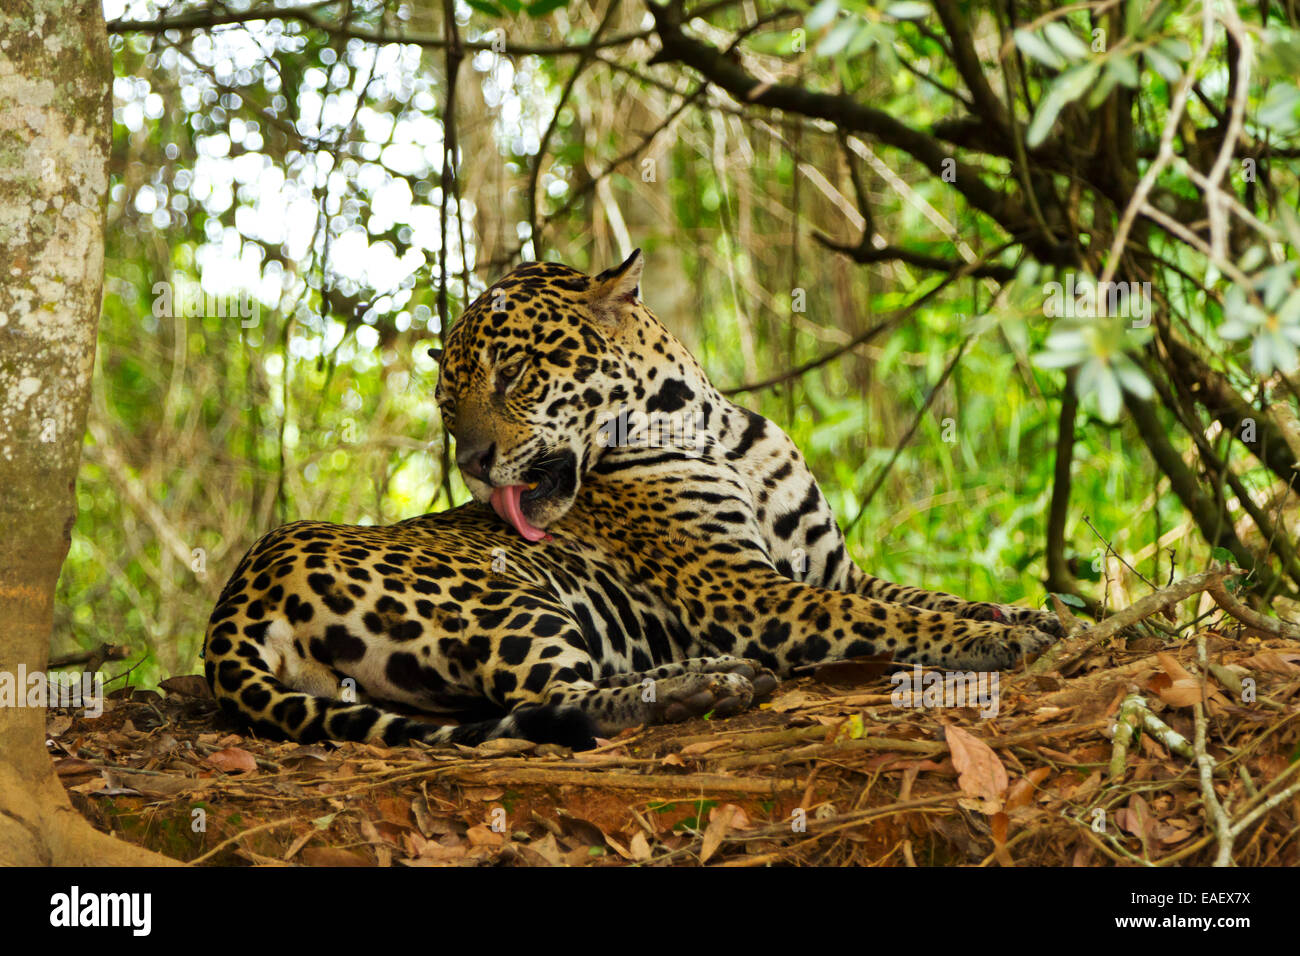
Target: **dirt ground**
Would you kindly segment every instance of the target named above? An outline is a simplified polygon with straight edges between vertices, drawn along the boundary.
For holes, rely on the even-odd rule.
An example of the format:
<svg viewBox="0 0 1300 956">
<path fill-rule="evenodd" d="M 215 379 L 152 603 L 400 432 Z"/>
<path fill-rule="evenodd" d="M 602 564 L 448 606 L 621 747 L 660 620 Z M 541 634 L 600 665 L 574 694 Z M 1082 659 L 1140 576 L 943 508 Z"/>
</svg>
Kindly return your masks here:
<svg viewBox="0 0 1300 956">
<path fill-rule="evenodd" d="M 201 865 L 432 866 L 535 865 L 607 866 L 930 865 L 1200 866 L 1229 858 L 1241 865 L 1300 866 L 1300 640 L 1243 627 L 1226 617 L 1211 630 L 1161 624 L 1164 633 L 1067 642 L 1051 662 L 1000 675 L 996 692 L 969 707 L 934 678 L 875 661 L 830 664 L 780 686 L 769 703 L 739 717 L 632 730 L 586 754 L 506 739 L 456 751 L 354 744 L 309 746 L 256 739 L 223 725 L 201 677 L 172 678 L 160 692 L 117 690 L 97 719 L 52 710 L 48 746 L 74 804 L 96 827 L 164 854 Z"/>
</svg>

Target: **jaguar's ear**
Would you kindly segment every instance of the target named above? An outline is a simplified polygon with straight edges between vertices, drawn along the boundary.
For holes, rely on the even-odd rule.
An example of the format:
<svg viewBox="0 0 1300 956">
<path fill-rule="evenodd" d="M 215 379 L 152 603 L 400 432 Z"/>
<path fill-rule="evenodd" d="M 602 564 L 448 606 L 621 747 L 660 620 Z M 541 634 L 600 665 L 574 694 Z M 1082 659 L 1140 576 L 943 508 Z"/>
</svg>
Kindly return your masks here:
<svg viewBox="0 0 1300 956">
<path fill-rule="evenodd" d="M 436 363 L 440 364 L 444 353 L 442 348 L 430 347 L 427 352 Z"/>
<path fill-rule="evenodd" d="M 628 309 L 639 298 L 639 288 L 644 262 L 641 252 L 638 248 L 620 265 L 602 272 L 593 278 L 587 297 L 593 312 L 599 320 L 612 326 L 617 325 Z"/>
</svg>

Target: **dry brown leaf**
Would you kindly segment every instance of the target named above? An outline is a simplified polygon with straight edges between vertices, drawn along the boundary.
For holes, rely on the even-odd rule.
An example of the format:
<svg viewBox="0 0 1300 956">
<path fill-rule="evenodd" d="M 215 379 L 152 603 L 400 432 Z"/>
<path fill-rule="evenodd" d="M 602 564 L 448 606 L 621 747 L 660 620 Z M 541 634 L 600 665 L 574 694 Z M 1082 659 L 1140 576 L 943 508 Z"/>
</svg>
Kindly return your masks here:
<svg viewBox="0 0 1300 956">
<path fill-rule="evenodd" d="M 766 707 L 776 713 L 784 713 L 795 710 L 815 701 L 812 697 L 804 691 L 796 689 L 785 693 L 771 701 Z"/>
<path fill-rule="evenodd" d="M 1166 673 L 1162 671 L 1152 673 L 1144 685 L 1145 689 L 1158 695 L 1169 688 L 1173 683 L 1173 679 Z"/>
<path fill-rule="evenodd" d="M 1189 707 L 1199 702 L 1202 698 L 1201 684 L 1195 677 L 1175 678 L 1169 686 L 1158 692 L 1160 699 L 1170 706 L 1177 707 Z"/>
<path fill-rule="evenodd" d="M 463 798 L 467 800 L 488 801 L 493 801 L 497 800 L 504 795 L 505 791 L 503 789 L 495 787 L 466 787 L 462 789 Z"/>
<path fill-rule="evenodd" d="M 994 857 L 1002 867 L 1013 867 L 1015 864 L 1006 846 L 1009 824 L 1009 819 L 1006 813 L 998 812 L 989 817 L 989 821 L 992 838 L 994 842 Z"/>
<path fill-rule="evenodd" d="M 1114 815 L 1117 825 L 1140 839 L 1145 849 L 1149 854 L 1149 845 L 1155 826 L 1155 818 L 1148 804 L 1140 795 L 1135 793 L 1131 796 L 1127 807 L 1116 810 Z"/>
<path fill-rule="evenodd" d="M 320 745 L 296 746 L 283 755 L 277 755 L 277 760 L 286 766 L 299 766 L 303 764 L 315 764 L 328 762 L 330 754 Z"/>
<path fill-rule="evenodd" d="M 201 675 L 183 675 L 165 679 L 159 682 L 159 687 L 171 695 L 212 700 L 213 696 L 212 690 L 205 677 Z"/>
<path fill-rule="evenodd" d="M 632 837 L 629 844 L 629 849 L 634 860 L 638 862 L 644 862 L 652 858 L 652 853 L 645 835 L 642 831 L 637 831 Z"/>
<path fill-rule="evenodd" d="M 743 831 L 753 829 L 753 825 L 744 809 L 735 804 L 727 804 L 720 808 L 715 808 L 710 811 L 711 816 L 716 813 L 730 814 L 729 825 L 730 829 Z"/>
<path fill-rule="evenodd" d="M 712 812 L 704 834 L 700 856 L 700 861 L 703 863 L 713 856 L 723 841 L 730 827 L 731 812 L 718 813 Z"/>
<path fill-rule="evenodd" d="M 110 786 L 109 781 L 101 776 L 83 783 L 72 786 L 67 789 L 73 792 L 87 795 L 94 794 L 106 789 Z"/>
<path fill-rule="evenodd" d="M 1051 774 L 1051 767 L 1039 767 L 1031 771 L 1026 775 L 1018 779 L 1011 786 L 1008 791 L 1005 804 L 1008 811 L 1021 807 L 1027 806 L 1032 803 L 1036 789 Z"/>
<path fill-rule="evenodd" d="M 424 836 L 429 836 L 433 835 L 433 816 L 430 812 L 426 798 L 420 794 L 411 800 L 411 809 L 416 825 Z"/>
<path fill-rule="evenodd" d="M 954 765 L 958 773 L 958 783 L 964 795 L 978 802 L 977 808 L 986 813 L 996 812 L 1002 808 L 1002 799 L 1008 789 L 1009 779 L 1005 768 L 995 753 L 988 745 L 960 727 L 950 725 L 944 729 Z"/>
<path fill-rule="evenodd" d="M 431 842 L 425 844 L 420 854 L 419 859 L 427 861 L 446 862 L 461 860 L 466 856 L 468 848 L 463 845 L 448 846 L 438 843 Z"/>
<path fill-rule="evenodd" d="M 570 814 L 566 811 L 558 810 L 557 813 L 564 837 L 571 847 L 587 847 L 603 845 L 605 836 L 603 830 L 593 822 Z"/>
<path fill-rule="evenodd" d="M 240 772 L 255 772 L 257 768 L 256 760 L 250 752 L 238 747 L 228 746 L 224 749 L 215 752 L 207 757 L 204 762 L 218 770 L 229 773 Z"/>
<path fill-rule="evenodd" d="M 52 713 L 47 720 L 46 731 L 47 736 L 51 738 L 56 738 L 62 735 L 71 727 L 72 719 L 70 715 L 59 713 L 58 714 Z"/>
<path fill-rule="evenodd" d="M 471 749 L 476 756 L 492 757 L 530 752 L 537 746 L 535 742 L 514 738 L 500 737 L 485 741 Z"/>
<path fill-rule="evenodd" d="M 1254 670 L 1293 676 L 1300 673 L 1300 653 L 1265 650 L 1243 660 L 1238 663 Z"/>
<path fill-rule="evenodd" d="M 591 851 L 592 847 L 582 846 L 563 854 L 562 859 L 563 863 L 573 867 L 590 865 L 598 857 L 592 855 Z"/>
<path fill-rule="evenodd" d="M 1191 679 L 1195 677 L 1181 665 L 1172 655 L 1167 652 L 1161 652 L 1156 655 L 1157 659 L 1165 673 L 1175 681 Z"/>
<path fill-rule="evenodd" d="M 414 831 L 409 831 L 403 835 L 403 845 L 409 857 L 418 857 L 428 842 L 424 837 Z"/>
<path fill-rule="evenodd" d="M 308 830 L 308 832 L 304 833 L 297 837 L 286 851 L 282 858 L 285 862 L 291 860 L 305 845 L 316 833 L 312 830 Z"/>
<path fill-rule="evenodd" d="M 480 824 L 469 828 L 466 833 L 466 838 L 472 847 L 483 846 L 498 847 L 505 844 L 505 834 L 494 831 L 488 827 Z"/>
<path fill-rule="evenodd" d="M 370 867 L 374 865 L 372 860 L 362 854 L 348 850 L 331 847 L 309 847 L 302 851 L 303 861 L 310 866 L 327 867 Z"/>
<path fill-rule="evenodd" d="M 1102 771 L 1095 771 L 1076 787 L 1064 794 L 1066 798 L 1076 802 L 1084 801 L 1100 788 L 1102 781 Z"/>
<path fill-rule="evenodd" d="M 409 802 L 401 798 L 393 796 L 379 796 L 376 800 L 376 805 L 382 820 L 399 827 L 410 827 L 413 823 L 412 809 Z"/>
<path fill-rule="evenodd" d="M 113 782 L 118 786 L 132 789 L 147 797 L 172 797 L 184 792 L 192 791 L 206 787 L 207 782 L 177 775 L 134 773 L 126 770 L 116 769 L 112 771 Z"/>
<path fill-rule="evenodd" d="M 394 846 L 399 845 L 399 834 L 405 831 L 383 821 L 377 824 L 366 818 L 362 818 L 360 825 L 362 834 L 369 843 L 377 845 L 390 844 Z"/>
<path fill-rule="evenodd" d="M 681 748 L 680 753 L 683 756 L 696 756 L 701 755 L 725 746 L 729 743 L 725 740 L 706 740 L 689 744 Z"/>
<path fill-rule="evenodd" d="M 604 834 L 605 843 L 621 857 L 628 860 L 635 859 L 629 849 L 625 847 L 610 835 Z"/>
<path fill-rule="evenodd" d="M 553 834 L 548 831 L 543 837 L 529 844 L 529 848 L 538 854 L 551 865 L 556 866 L 562 865 L 564 861 L 563 855 Z"/>
</svg>

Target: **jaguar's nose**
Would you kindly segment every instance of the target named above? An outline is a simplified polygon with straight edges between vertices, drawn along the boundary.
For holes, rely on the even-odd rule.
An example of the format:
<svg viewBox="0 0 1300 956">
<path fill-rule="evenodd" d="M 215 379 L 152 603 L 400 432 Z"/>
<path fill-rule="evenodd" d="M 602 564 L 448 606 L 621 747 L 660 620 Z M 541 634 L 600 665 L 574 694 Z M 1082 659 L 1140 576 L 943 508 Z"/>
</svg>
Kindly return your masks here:
<svg viewBox="0 0 1300 956">
<path fill-rule="evenodd" d="M 464 474 L 490 484 L 489 474 L 493 462 L 496 444 L 492 443 L 485 448 L 473 448 L 460 452 L 457 457 L 457 464 Z"/>
</svg>

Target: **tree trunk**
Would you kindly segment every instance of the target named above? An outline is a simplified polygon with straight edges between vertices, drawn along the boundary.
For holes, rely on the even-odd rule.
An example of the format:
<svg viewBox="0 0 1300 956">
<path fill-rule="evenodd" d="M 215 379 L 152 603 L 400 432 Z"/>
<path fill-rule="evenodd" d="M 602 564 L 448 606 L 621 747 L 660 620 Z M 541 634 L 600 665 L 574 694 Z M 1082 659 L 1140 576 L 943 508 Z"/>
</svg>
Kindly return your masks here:
<svg viewBox="0 0 1300 956">
<path fill-rule="evenodd" d="M 111 65 L 100 0 L 31 0 L 7 9 L 0 21 L 0 228 L 0 675 L 44 673 L 48 657 L 54 592 L 75 517 L 74 489 L 87 410 L 102 284 L 104 218 L 111 130 L 110 91 Z M 44 746 L 46 710 L 40 707 L 0 706 L 0 864 L 158 864 L 172 862 L 96 831 L 71 807 Z"/>
</svg>

